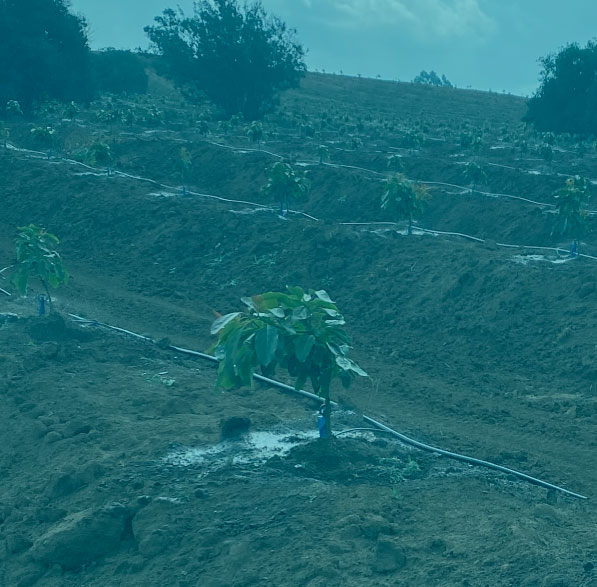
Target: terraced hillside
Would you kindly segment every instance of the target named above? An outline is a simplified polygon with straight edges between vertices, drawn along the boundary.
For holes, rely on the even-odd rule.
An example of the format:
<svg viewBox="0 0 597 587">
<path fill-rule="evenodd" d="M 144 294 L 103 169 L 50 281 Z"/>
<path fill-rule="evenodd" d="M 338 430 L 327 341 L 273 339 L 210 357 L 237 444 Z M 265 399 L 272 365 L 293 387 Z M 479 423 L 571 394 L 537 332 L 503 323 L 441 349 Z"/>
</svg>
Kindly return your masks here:
<svg viewBox="0 0 597 587">
<path fill-rule="evenodd" d="M 570 174 L 597 179 L 595 148 L 569 137 L 543 137 L 520 125 L 525 103 L 516 97 L 311 74 L 264 123 L 265 139 L 259 146 L 248 141 L 244 120 L 216 122 L 206 106 L 192 106 L 154 77 L 154 94 L 142 101 L 104 100 L 70 120 L 51 107 L 41 120 L 12 122 L 8 148 L 0 152 L 0 180 L 4 188 L 0 251 L 7 267 L 12 263 L 14 227 L 34 222 L 61 236 L 61 251 L 72 275 L 70 285 L 56 292 L 56 306 L 66 319 L 36 317 L 35 293 L 19 299 L 5 280 L 0 285 L 14 295 L 1 295 L 0 461 L 5 489 L 0 496 L 1 584 L 20 586 L 229 585 L 584 586 L 597 585 L 597 564 L 594 454 L 597 442 L 596 231 L 583 238 L 580 257 L 567 256 L 571 238 L 553 234 L 555 193 Z M 314 439 L 316 403 L 263 386 L 214 394 L 214 366 L 167 346 L 205 351 L 214 314 L 237 310 L 240 297 L 283 287 L 289 283 L 326 290 L 341 308 L 353 338 L 355 359 L 371 374 L 348 391 L 335 389 L 337 431 L 363 426 L 363 413 L 423 442 L 504 465 L 590 497 L 582 500 L 410 448 L 380 434 L 350 433 L 325 446 Z M 384 180 L 396 166 L 410 179 L 427 185 L 432 198 L 410 237 L 379 208 Z M 312 192 L 283 219 L 262 192 L 270 166 L 282 156 L 309 174 Z M 94 140 L 110 144 L 114 173 L 89 165 L 85 152 Z M 221 422 L 231 417 L 251 418 L 250 436 L 221 442 Z M 31 124 L 56 128 L 50 158 L 32 141 Z M 470 160 L 485 166 L 488 180 L 473 192 L 462 174 Z M 69 313 L 152 337 L 157 345 L 67 317 Z M 184 146 L 193 160 L 182 191 L 176 161 Z M 553 142 L 553 162 L 540 156 L 545 141 Z M 318 146 L 327 145 L 329 160 L 318 163 Z"/>
</svg>

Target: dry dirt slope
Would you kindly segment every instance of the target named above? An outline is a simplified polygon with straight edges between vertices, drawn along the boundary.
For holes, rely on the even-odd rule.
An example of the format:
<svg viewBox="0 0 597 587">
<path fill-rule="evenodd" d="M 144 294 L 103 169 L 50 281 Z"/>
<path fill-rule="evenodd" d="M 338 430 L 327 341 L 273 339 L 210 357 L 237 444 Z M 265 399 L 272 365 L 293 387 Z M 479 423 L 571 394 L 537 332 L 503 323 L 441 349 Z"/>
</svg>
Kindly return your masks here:
<svg viewBox="0 0 597 587">
<path fill-rule="evenodd" d="M 596 512 L 594 504 L 561 499 L 503 477 L 414 453 L 387 441 L 344 440 L 330 453 L 316 443 L 262 465 L 234 461 L 235 444 L 219 468 L 165 466 L 164 457 L 181 446 L 208 447 L 219 443 L 219 420 L 232 415 L 252 418 L 254 430 L 300 432 L 313 427 L 313 406 L 263 388 L 213 395 L 213 368 L 151 346 L 99 331 L 34 320 L 4 323 L 0 351 L 3 488 L 0 517 L 4 547 L 0 580 L 7 585 L 309 585 L 483 585 L 594 586 Z M 234 310 L 240 296 L 293 283 L 329 290 L 347 316 L 359 361 L 373 377 L 340 396 L 339 427 L 356 425 L 363 410 L 423 440 L 525 470 L 592 496 L 597 478 L 593 467 L 597 418 L 595 387 L 595 265 L 585 259 L 563 264 L 514 262 L 512 251 L 445 238 L 402 236 L 267 214 L 248 214 L 245 206 L 216 204 L 193 198 L 155 198 L 153 187 L 133 180 L 77 175 L 76 168 L 5 152 L 0 167 L 4 202 L 2 250 L 7 261 L 12 257 L 10 238 L 15 226 L 31 221 L 46 225 L 63 238 L 62 250 L 74 276 L 71 285 L 57 296 L 61 308 L 203 350 L 213 310 Z M 484 230 L 497 236 L 549 238 L 545 216 L 537 207 L 522 208 L 537 227 L 524 220 L 512 202 L 479 198 L 449 201 L 438 195 L 423 222 L 458 220 L 465 226 L 484 218 Z M 197 188 L 256 198 L 268 160 L 264 154 L 228 154 L 217 146 L 193 145 Z M 380 186 L 366 177 L 316 169 L 311 212 L 330 218 L 370 219 Z M 125 168 L 168 179 L 164 153 L 175 152 L 175 140 L 153 139 L 141 133 L 137 142 L 124 138 L 115 145 Z M 429 145 L 407 161 L 412 174 L 441 173 L 441 162 Z M 539 198 L 549 198 L 554 177 L 537 175 L 524 185 Z M 33 301 L 2 298 L 2 311 L 28 315 Z M 367 145 L 361 153 L 345 154 L 347 164 L 376 165 Z M 441 99 L 429 103 L 439 119 L 445 115 Z M 333 100 L 345 100 L 346 92 L 331 85 Z M 509 165 L 512 155 L 504 153 L 498 162 Z M 507 183 L 509 170 L 492 179 Z M 318 77 L 317 97 L 326 92 Z M 360 111 L 356 100 L 345 107 Z"/>
</svg>

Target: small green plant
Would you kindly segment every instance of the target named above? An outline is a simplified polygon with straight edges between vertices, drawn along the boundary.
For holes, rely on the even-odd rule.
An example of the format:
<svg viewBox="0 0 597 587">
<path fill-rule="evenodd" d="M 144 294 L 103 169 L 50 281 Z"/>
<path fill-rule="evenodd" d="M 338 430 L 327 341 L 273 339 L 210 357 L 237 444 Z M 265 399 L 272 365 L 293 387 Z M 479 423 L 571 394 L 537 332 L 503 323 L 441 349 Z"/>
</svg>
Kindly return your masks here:
<svg viewBox="0 0 597 587">
<path fill-rule="evenodd" d="M 471 133 L 467 131 L 463 131 L 460 136 L 460 144 L 461 148 L 466 149 L 470 148 L 472 146 L 474 138 L 472 134 Z"/>
<path fill-rule="evenodd" d="M 351 135 L 350 138 L 350 147 L 352 150 L 356 150 L 363 146 L 363 142 L 361 138 L 357 135 Z"/>
<path fill-rule="evenodd" d="M 552 161 L 553 163 L 554 154 L 552 146 L 548 143 L 544 143 L 539 149 L 539 153 L 542 159 L 551 167 Z"/>
<path fill-rule="evenodd" d="M 321 165 L 325 162 L 329 160 L 329 148 L 325 145 L 321 145 L 317 148 L 316 152 L 319 158 L 319 164 Z"/>
<path fill-rule="evenodd" d="M 408 235 L 412 235 L 412 227 L 413 219 L 423 211 L 426 203 L 430 198 L 427 188 L 419 184 L 414 183 L 410 181 L 402 174 L 398 173 L 385 181 L 385 190 L 382 195 L 381 204 L 381 208 L 391 214 L 395 221 L 408 220 Z"/>
<path fill-rule="evenodd" d="M 402 146 L 412 152 L 414 150 L 419 149 L 423 142 L 423 138 L 420 134 L 415 131 L 409 131 L 402 137 Z"/>
<path fill-rule="evenodd" d="M 524 154 L 528 152 L 528 150 L 529 150 L 527 141 L 523 138 L 520 139 L 516 141 L 516 147 L 519 153 L 519 158 L 522 162 L 523 156 Z"/>
<path fill-rule="evenodd" d="M 289 202 L 304 198 L 310 189 L 310 183 L 304 172 L 295 171 L 290 164 L 280 161 L 272 165 L 268 182 L 262 189 L 265 194 L 280 203 L 280 216 L 284 216 L 285 212 L 288 214 Z"/>
<path fill-rule="evenodd" d="M 46 150 L 47 158 L 50 159 L 51 157 L 52 146 L 54 145 L 55 139 L 55 130 L 50 126 L 45 127 L 36 127 L 31 129 L 31 135 L 35 142 L 42 148 Z"/>
<path fill-rule="evenodd" d="M 397 154 L 391 154 L 386 159 L 386 167 L 390 170 L 394 172 L 401 172 L 403 169 L 403 164 L 402 157 Z"/>
<path fill-rule="evenodd" d="M 17 100 L 9 100 L 6 105 L 6 112 L 7 116 L 13 118 L 22 117 L 23 113 L 20 104 Z"/>
<path fill-rule="evenodd" d="M 464 167 L 463 175 L 468 182 L 472 185 L 471 190 L 474 194 L 477 190 L 478 185 L 487 184 L 488 179 L 487 174 L 485 170 L 482 166 L 475 162 L 468 162 Z"/>
<path fill-rule="evenodd" d="M 253 121 L 249 126 L 246 133 L 249 138 L 251 142 L 256 143 L 259 147 L 264 137 L 264 132 L 263 125 L 257 121 Z"/>
<path fill-rule="evenodd" d="M 72 121 L 75 117 L 80 111 L 79 107 L 77 105 L 74 101 L 72 101 L 65 107 L 64 112 L 64 116 L 70 120 Z"/>
<path fill-rule="evenodd" d="M 59 243 L 59 238 L 33 223 L 27 226 L 19 227 L 17 236 L 15 240 L 16 250 L 16 256 L 15 271 L 12 276 L 12 282 L 22 295 L 26 295 L 28 283 L 31 278 L 36 278 L 40 280 L 46 293 L 51 312 L 52 304 L 49 287 L 56 288 L 68 282 L 68 274 L 61 257 L 55 248 Z"/>
<path fill-rule="evenodd" d="M 113 160 L 110 147 L 108 144 L 101 142 L 96 142 L 91 145 L 87 151 L 86 159 L 91 166 L 99 165 L 106 168 L 109 177 L 111 174 L 111 165 Z"/>
<path fill-rule="evenodd" d="M 199 121 L 198 120 L 197 126 L 199 133 L 203 136 L 207 136 L 210 132 L 209 125 L 207 121 L 203 119 Z"/>
<path fill-rule="evenodd" d="M 301 128 L 302 131 L 306 138 L 314 138 L 315 136 L 315 128 L 311 122 L 306 122 L 308 123 L 303 124 Z"/>
<path fill-rule="evenodd" d="M 175 163 L 176 169 L 179 174 L 181 180 L 182 186 L 183 195 L 186 195 L 187 191 L 186 186 L 186 181 L 189 172 L 192 166 L 192 160 L 191 156 L 186 147 L 181 147 L 177 158 Z"/>
<path fill-rule="evenodd" d="M 581 237 L 586 231 L 586 224 L 587 212 L 585 207 L 591 196 L 588 181 L 580 176 L 575 176 L 566 180 L 565 186 L 557 191 L 554 196 L 556 203 L 557 215 L 552 234 L 556 232 L 561 235 L 570 235 L 578 242 Z M 579 252 L 579 247 L 577 243 L 577 252 Z"/>
<path fill-rule="evenodd" d="M 300 389 L 310 380 L 313 390 L 324 399 L 324 413 L 327 438 L 332 438 L 330 391 L 333 379 L 339 379 L 346 388 L 350 385 L 355 376 L 368 376 L 348 355 L 350 348 L 350 339 L 344 328 L 345 322 L 336 305 L 324 290 L 316 291 L 299 287 L 287 287 L 285 292 L 270 292 L 241 299 L 247 309 L 220 317 L 212 324 L 211 333 L 218 336 L 218 340 L 210 349 L 219 361 L 218 376 L 215 388 L 230 389 L 253 383 L 253 374 L 258 367 L 265 376 L 272 377 L 278 366 L 286 370 L 295 380 L 295 389 Z"/>
</svg>

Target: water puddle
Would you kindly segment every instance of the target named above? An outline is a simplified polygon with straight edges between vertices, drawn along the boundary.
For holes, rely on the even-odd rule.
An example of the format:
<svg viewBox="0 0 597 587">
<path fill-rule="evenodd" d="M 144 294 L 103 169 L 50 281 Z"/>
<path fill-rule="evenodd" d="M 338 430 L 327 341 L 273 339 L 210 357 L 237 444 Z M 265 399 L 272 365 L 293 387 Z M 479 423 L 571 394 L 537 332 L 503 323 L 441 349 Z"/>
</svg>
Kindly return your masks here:
<svg viewBox="0 0 597 587">
<path fill-rule="evenodd" d="M 252 432 L 235 440 L 226 440 L 214 445 L 203 447 L 176 447 L 162 459 L 163 464 L 178 467 L 193 467 L 201 470 L 201 474 L 206 474 L 227 467 L 238 465 L 251 465 L 258 466 L 274 456 L 283 456 L 289 453 L 292 448 L 308 443 L 318 438 L 318 432 L 314 430 L 299 432 L 285 429 Z"/>
<path fill-rule="evenodd" d="M 517 255 L 513 256 L 511 260 L 516 263 L 523 265 L 527 265 L 532 262 L 549 262 L 555 264 L 562 264 L 571 261 L 576 257 L 549 257 L 544 255 L 536 254 L 531 255 Z"/>
<path fill-rule="evenodd" d="M 175 197 L 180 194 L 175 193 L 166 191 L 160 191 L 156 192 L 152 192 L 148 194 L 151 196 L 156 197 L 170 198 Z"/>
</svg>

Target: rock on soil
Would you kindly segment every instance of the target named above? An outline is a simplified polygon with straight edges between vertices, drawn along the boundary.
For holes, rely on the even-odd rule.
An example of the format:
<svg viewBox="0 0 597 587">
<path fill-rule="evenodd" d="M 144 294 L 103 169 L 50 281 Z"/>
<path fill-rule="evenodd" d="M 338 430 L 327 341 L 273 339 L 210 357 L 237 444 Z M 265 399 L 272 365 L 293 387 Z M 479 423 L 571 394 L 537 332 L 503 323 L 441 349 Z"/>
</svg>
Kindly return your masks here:
<svg viewBox="0 0 597 587">
<path fill-rule="evenodd" d="M 71 515 L 54 526 L 34 543 L 31 550 L 31 554 L 34 560 L 46 565 L 58 564 L 64 569 L 77 569 L 117 550 L 125 532 L 130 515 L 129 510 L 121 504 L 114 503 L 98 509 L 88 509 Z"/>
</svg>

